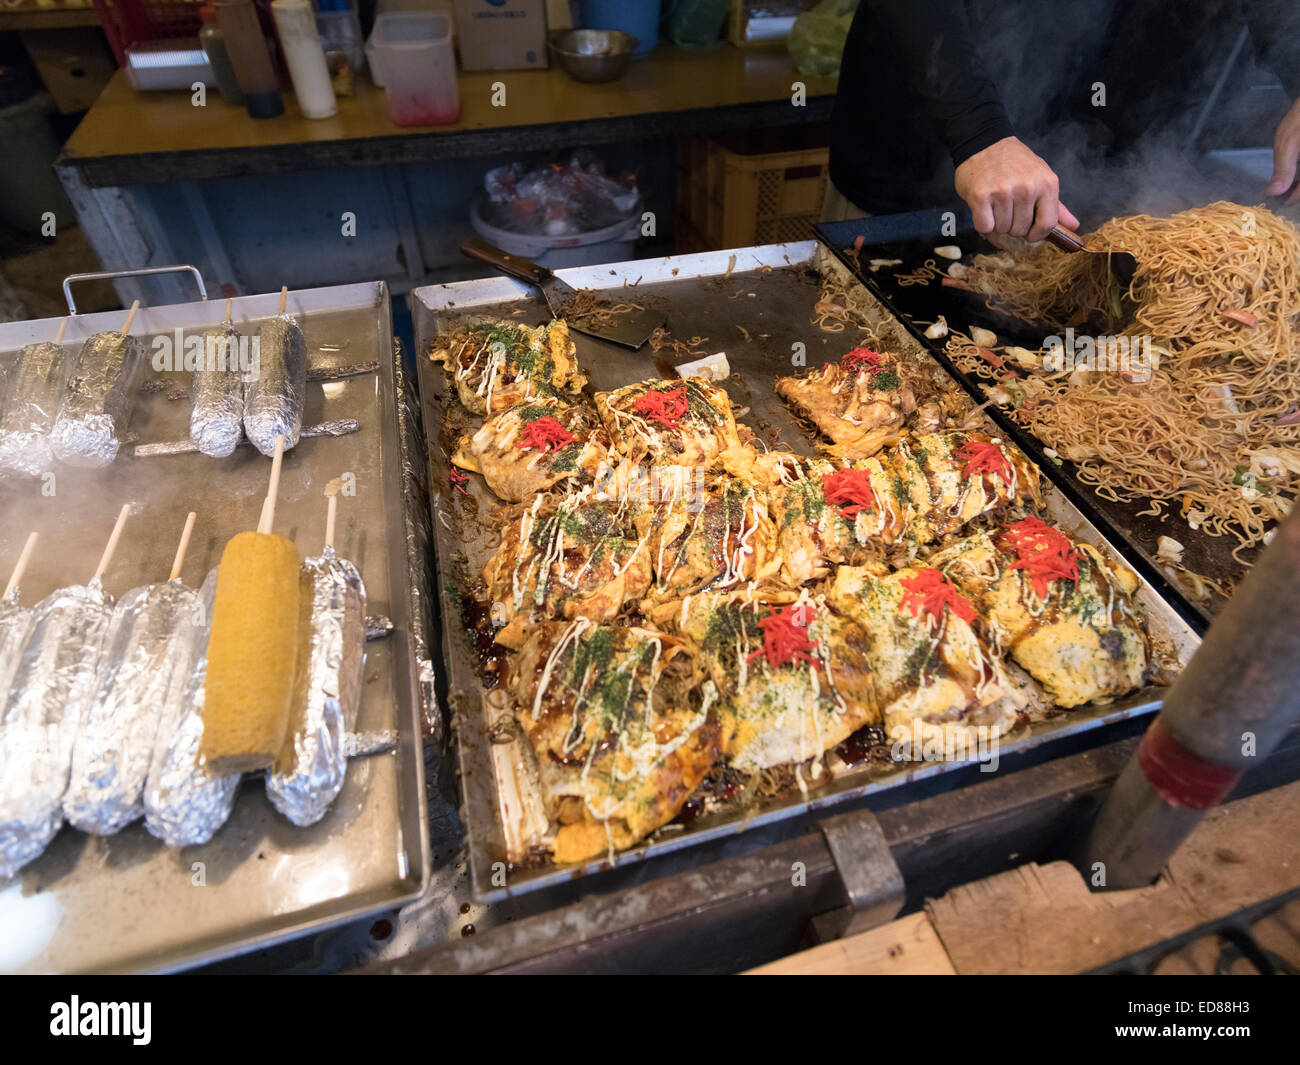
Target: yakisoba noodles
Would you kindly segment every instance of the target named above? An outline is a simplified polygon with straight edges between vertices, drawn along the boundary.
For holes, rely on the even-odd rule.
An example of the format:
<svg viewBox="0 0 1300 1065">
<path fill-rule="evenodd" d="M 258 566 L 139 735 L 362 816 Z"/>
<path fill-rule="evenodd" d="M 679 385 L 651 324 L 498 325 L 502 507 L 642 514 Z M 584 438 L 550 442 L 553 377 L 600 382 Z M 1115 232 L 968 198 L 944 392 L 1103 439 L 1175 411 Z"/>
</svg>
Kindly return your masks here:
<svg viewBox="0 0 1300 1065">
<path fill-rule="evenodd" d="M 839 334 L 850 328 L 857 330 L 856 343 L 876 348 L 895 347 L 890 342 L 893 332 L 889 322 L 877 315 L 874 322 L 869 311 L 872 304 L 858 285 L 849 278 L 827 274 L 822 281 L 810 323 L 826 333 Z"/>
<path fill-rule="evenodd" d="M 619 316 L 633 311 L 646 309 L 644 304 L 631 301 L 619 301 L 597 295 L 589 289 L 579 289 L 565 310 L 565 317 L 571 320 L 581 320 L 591 329 L 607 328 L 616 324 Z"/>
<path fill-rule="evenodd" d="M 1065 458 L 1080 462 L 1079 477 L 1113 500 L 1151 499 L 1153 514 L 1173 505 L 1211 535 L 1231 534 L 1240 542 L 1236 551 L 1258 544 L 1289 509 L 1300 486 L 1300 263 L 1300 233 L 1266 209 L 1222 202 L 1161 218 L 1140 215 L 1107 221 L 1089 240 L 1099 248 L 1132 252 L 1139 266 L 1127 295 L 1136 309 L 1133 320 L 1116 329 L 1119 291 L 1097 256 L 1065 254 L 1045 245 L 1014 256 L 980 256 L 960 277 L 1003 311 L 1060 329 L 1102 320 L 1115 335 L 1149 336 L 1161 359 L 1147 382 L 1133 373 L 1081 372 L 1034 376 L 1031 383 L 1009 383 L 1014 417 Z M 1000 376 L 965 335 L 953 334 L 948 349 L 965 371 L 979 368 Z"/>
</svg>

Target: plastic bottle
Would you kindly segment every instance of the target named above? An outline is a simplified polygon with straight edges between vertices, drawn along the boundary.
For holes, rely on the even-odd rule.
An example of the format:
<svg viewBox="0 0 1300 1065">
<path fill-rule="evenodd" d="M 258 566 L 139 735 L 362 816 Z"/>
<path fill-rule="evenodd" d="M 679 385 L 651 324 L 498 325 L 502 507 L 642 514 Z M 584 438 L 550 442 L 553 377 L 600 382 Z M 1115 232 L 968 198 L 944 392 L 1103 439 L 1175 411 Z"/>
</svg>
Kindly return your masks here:
<svg viewBox="0 0 1300 1065">
<path fill-rule="evenodd" d="M 582 0 L 580 10 L 582 28 L 617 30 L 636 36 L 639 43 L 633 54 L 638 58 L 647 54 L 657 45 L 661 6 L 660 0 Z"/>
<path fill-rule="evenodd" d="M 208 1 L 199 8 L 202 27 L 198 34 L 201 46 L 211 66 L 221 97 L 229 104 L 239 106 L 245 102 L 221 31 L 216 24 L 216 12 L 214 4 Z"/>
<path fill-rule="evenodd" d="M 310 0 L 272 0 L 271 11 L 277 28 L 284 57 L 301 111 L 306 118 L 319 119 L 332 117 L 338 110 L 324 53 Z"/>
<path fill-rule="evenodd" d="M 683 47 L 706 47 L 719 42 L 722 28 L 730 11 L 730 0 L 674 0 L 664 17 L 667 23 L 667 34 L 674 44 Z"/>
<path fill-rule="evenodd" d="M 249 113 L 254 118 L 276 117 L 284 112 L 278 81 L 252 0 L 215 0 L 217 21 Z"/>
<path fill-rule="evenodd" d="M 328 61 L 331 52 L 340 52 L 346 57 L 349 68 L 354 75 L 364 70 L 364 42 L 357 10 L 346 0 L 318 0 L 316 22 Z"/>
</svg>

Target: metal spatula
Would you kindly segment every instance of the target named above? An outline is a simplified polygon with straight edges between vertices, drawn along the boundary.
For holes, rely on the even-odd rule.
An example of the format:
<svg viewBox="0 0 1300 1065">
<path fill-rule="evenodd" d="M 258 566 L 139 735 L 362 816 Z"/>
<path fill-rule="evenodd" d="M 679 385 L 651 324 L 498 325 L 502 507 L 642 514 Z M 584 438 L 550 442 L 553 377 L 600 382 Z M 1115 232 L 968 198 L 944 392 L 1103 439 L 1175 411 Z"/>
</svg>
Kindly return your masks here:
<svg viewBox="0 0 1300 1065">
<path fill-rule="evenodd" d="M 577 294 L 577 290 L 558 278 L 549 270 L 505 251 L 476 237 L 464 241 L 460 247 L 463 254 L 487 263 L 507 275 L 537 287 L 541 290 L 553 317 L 566 319 L 570 327 L 584 333 L 634 349 L 641 347 L 656 329 L 665 324 L 666 314 L 652 309 L 634 310 L 616 315 L 608 324 L 592 325 L 582 319 L 570 318 L 566 312 Z"/>
<path fill-rule="evenodd" d="M 1105 308 L 1116 321 L 1131 319 L 1134 309 L 1129 292 L 1137 267 L 1137 261 L 1132 254 L 1121 251 L 1099 251 L 1088 247 L 1073 233 L 1055 226 L 1047 235 L 1046 240 L 1066 252 L 1088 254 L 1098 264 L 1097 269 L 1108 271 L 1112 283 L 1109 287 L 1111 305 Z"/>
</svg>

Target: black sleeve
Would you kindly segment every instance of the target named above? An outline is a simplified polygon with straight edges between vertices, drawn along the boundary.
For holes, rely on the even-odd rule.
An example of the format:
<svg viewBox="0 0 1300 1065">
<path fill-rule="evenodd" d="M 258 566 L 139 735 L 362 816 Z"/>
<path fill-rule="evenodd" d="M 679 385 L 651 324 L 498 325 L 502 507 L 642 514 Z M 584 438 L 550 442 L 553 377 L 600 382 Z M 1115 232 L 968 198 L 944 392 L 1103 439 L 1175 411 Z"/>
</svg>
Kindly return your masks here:
<svg viewBox="0 0 1300 1065">
<path fill-rule="evenodd" d="M 1292 100 L 1300 98 L 1300 4 L 1295 0 L 1243 0 L 1243 10 L 1257 54 L 1262 64 L 1278 76 Z"/>
<path fill-rule="evenodd" d="M 875 24 L 891 39 L 906 88 L 914 95 L 950 151 L 954 166 L 999 140 L 1015 134 L 977 48 L 963 0 L 862 0 L 862 6 L 869 8 Z"/>
</svg>

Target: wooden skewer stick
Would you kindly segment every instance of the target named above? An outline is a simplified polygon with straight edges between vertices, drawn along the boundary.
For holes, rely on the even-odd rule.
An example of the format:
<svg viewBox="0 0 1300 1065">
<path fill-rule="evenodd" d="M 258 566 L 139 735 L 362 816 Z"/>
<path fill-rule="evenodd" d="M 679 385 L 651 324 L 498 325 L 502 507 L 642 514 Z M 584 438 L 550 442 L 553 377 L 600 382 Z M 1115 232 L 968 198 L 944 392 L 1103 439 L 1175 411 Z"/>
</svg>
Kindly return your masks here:
<svg viewBox="0 0 1300 1065">
<path fill-rule="evenodd" d="M 279 313 L 282 315 L 285 313 L 287 297 L 287 286 L 282 286 L 280 297 Z"/>
<path fill-rule="evenodd" d="M 61 319 L 54 341 L 55 345 L 61 345 L 62 343 L 68 321 L 68 317 L 66 316 Z"/>
<path fill-rule="evenodd" d="M 4 591 L 4 597 L 8 597 L 13 590 L 18 587 L 20 583 L 33 551 L 38 538 L 38 533 L 34 531 L 29 534 Z"/>
<path fill-rule="evenodd" d="M 130 332 L 131 325 L 139 306 L 139 299 L 134 301 L 129 310 L 121 331 L 124 335 Z"/>
<path fill-rule="evenodd" d="M 264 534 L 270 534 L 273 523 L 281 471 L 285 441 L 283 433 L 276 436 L 272 468 L 267 496 L 263 506 L 257 532 Z"/>
<path fill-rule="evenodd" d="M 231 323 L 232 313 L 233 298 L 227 298 L 226 303 L 224 320 L 227 325 Z"/>
<path fill-rule="evenodd" d="M 327 521 L 325 539 L 325 546 L 329 547 L 333 545 L 336 523 L 337 504 L 336 499 L 342 488 L 342 478 L 335 478 L 326 483 L 323 493 L 327 499 Z"/>
<path fill-rule="evenodd" d="M 99 563 L 93 575 L 92 580 L 97 580 L 101 579 L 109 564 L 115 551 L 130 509 L 130 503 L 123 504 L 114 527 Z"/>
<path fill-rule="evenodd" d="M 334 540 L 336 520 L 337 500 L 337 496 L 331 493 L 327 498 L 327 518 L 325 536 L 325 547 L 332 547 Z"/>
<path fill-rule="evenodd" d="M 173 562 L 168 581 L 173 581 L 179 578 L 196 519 L 196 512 L 189 512 L 182 533 Z"/>
</svg>

